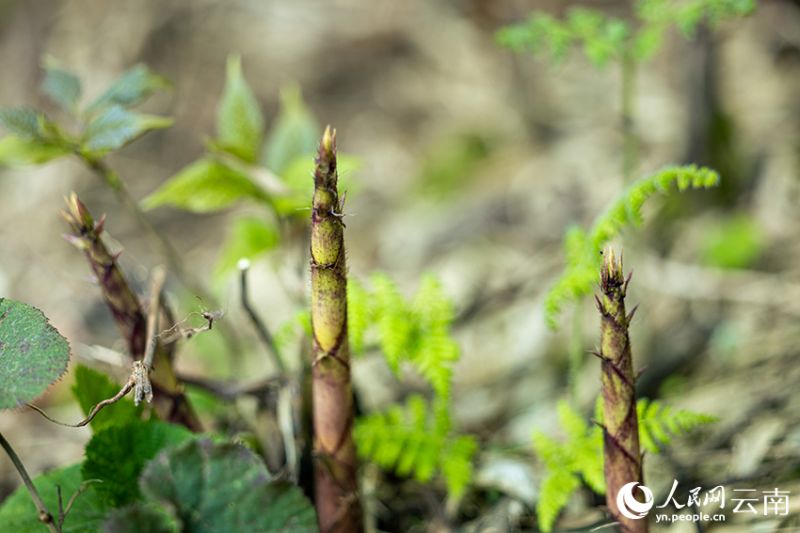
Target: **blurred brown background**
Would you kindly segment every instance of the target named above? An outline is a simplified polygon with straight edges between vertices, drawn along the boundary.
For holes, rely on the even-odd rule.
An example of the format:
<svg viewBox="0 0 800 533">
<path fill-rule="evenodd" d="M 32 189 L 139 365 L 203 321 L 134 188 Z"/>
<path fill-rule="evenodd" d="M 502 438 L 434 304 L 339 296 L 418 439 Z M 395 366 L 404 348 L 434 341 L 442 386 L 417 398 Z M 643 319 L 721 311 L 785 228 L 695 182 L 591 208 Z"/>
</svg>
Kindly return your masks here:
<svg viewBox="0 0 800 533">
<path fill-rule="evenodd" d="M 621 189 L 618 69 L 595 70 L 578 52 L 559 65 L 499 48 L 493 32 L 536 8 L 562 13 L 565 2 L 483 1 L 201 1 L 0 0 L 0 104 L 53 108 L 38 91 L 41 57 L 51 55 L 82 77 L 86 97 L 96 96 L 125 69 L 141 61 L 173 82 L 173 89 L 149 100 L 141 109 L 176 118 L 174 127 L 150 134 L 110 158 L 139 199 L 203 152 L 203 139 L 213 134 L 217 100 L 222 91 L 226 56 L 237 52 L 269 123 L 277 114 L 280 88 L 296 82 L 320 123 L 337 127 L 340 150 L 362 159 L 346 209 L 350 275 L 365 279 L 374 269 L 388 272 L 409 295 L 422 271 L 439 275 L 461 314 L 456 331 L 463 353 L 456 377 L 456 408 L 459 427 L 482 438 L 478 483 L 524 499 L 533 495 L 540 475 L 535 460 L 514 463 L 520 493 L 503 489 L 489 451 L 500 446 L 528 446 L 533 428 L 556 434 L 554 404 L 568 393 L 567 366 L 572 311 L 565 312 L 559 333 L 548 331 L 542 316 L 542 297 L 563 266 L 561 239 L 570 222 L 586 226 Z M 800 6 L 791 1 L 766 1 L 752 17 L 701 30 L 692 43 L 671 31 L 663 50 L 640 70 L 635 101 L 641 156 L 636 174 L 641 176 L 669 163 L 698 162 L 721 170 L 723 187 L 649 205 L 645 230 L 625 233 L 625 268 L 634 270 L 630 302 L 640 304 L 633 336 L 638 367 L 647 367 L 639 393 L 722 418 L 698 440 L 684 439 L 666 455 L 647 459 L 647 476 L 659 494 L 675 478 L 709 486 L 724 481 L 793 491 L 792 513 L 800 513 L 800 397 L 794 392 L 800 377 L 800 58 Z M 116 331 L 88 278 L 82 256 L 60 238 L 65 226 L 58 216 L 64 195 L 75 189 L 95 213 L 108 212 L 108 230 L 123 250 L 122 265 L 141 283 L 160 258 L 110 192 L 75 161 L 61 160 L 43 167 L 0 171 L 0 293 L 39 306 L 80 353 L 85 345 L 114 346 Z M 11 434 L 32 473 L 79 459 L 89 431 L 54 427 L 30 412 L 3 412 L 0 429 Z M 251 282 L 257 305 L 273 328 L 292 317 L 305 285 L 303 256 L 279 250 L 255 265 Z M 208 282 L 230 215 L 197 216 L 162 207 L 150 216 L 184 254 L 189 267 Z M 709 238 L 733 220 L 745 220 L 756 250 L 745 263 L 729 269 L 710 253 Z M 356 363 L 356 384 L 365 407 L 378 407 L 402 392 L 378 356 Z M 232 365 L 214 359 L 214 339 L 183 350 L 180 365 L 191 371 L 230 377 Z M 69 376 L 42 401 L 61 420 L 80 416 L 68 394 Z M 587 359 L 574 388 L 581 403 L 590 407 L 598 389 L 598 364 Z M 213 285 L 232 324 L 242 322 L 234 279 Z M 585 350 L 594 346 L 598 322 L 593 309 L 584 304 L 581 321 Z M 253 342 L 242 364 L 249 376 L 266 373 Z M 9 462 L 0 460 L 0 495 L 19 484 Z M 759 532 L 799 524 L 761 517 Z M 625 15 L 624 2 L 594 1 L 594 7 Z M 755 525 L 733 522 L 713 530 L 755 531 Z M 198 303 L 176 292 L 184 315 Z M 578 502 L 566 513 L 577 518 L 584 512 Z M 681 524 L 669 531 L 692 531 Z"/>
</svg>

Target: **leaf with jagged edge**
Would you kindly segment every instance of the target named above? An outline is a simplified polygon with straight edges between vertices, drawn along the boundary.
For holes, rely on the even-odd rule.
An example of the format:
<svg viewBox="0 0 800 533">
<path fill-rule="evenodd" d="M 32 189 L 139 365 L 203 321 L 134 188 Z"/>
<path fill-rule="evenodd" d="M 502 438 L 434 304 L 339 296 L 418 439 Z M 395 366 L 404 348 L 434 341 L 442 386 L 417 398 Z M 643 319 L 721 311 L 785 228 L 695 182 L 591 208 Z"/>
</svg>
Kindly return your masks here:
<svg viewBox="0 0 800 533">
<path fill-rule="evenodd" d="M 5 298 L 0 298 L 0 409 L 11 408 L 33 400 L 40 395 L 65 373 L 69 361 L 70 351 L 69 343 L 49 322 L 43 313 L 32 306 Z"/>
<path fill-rule="evenodd" d="M 98 485 L 96 490 L 111 506 L 117 507 L 134 502 L 141 498 L 138 481 L 139 475 L 147 462 L 163 449 L 183 442 L 192 437 L 192 433 L 184 427 L 157 421 L 140 422 L 136 421 L 123 426 L 111 426 L 95 434 L 85 449 L 85 459 L 82 470 L 85 479 L 99 479 L 104 482 Z"/>
<path fill-rule="evenodd" d="M 247 448 L 234 443 L 215 443 L 207 439 L 198 439 L 164 451 L 149 463 L 142 473 L 140 481 L 141 490 L 148 500 L 164 504 L 173 510 L 185 530 L 200 533 L 221 533 L 245 531 L 276 532 L 317 532 L 317 522 L 314 510 L 299 488 L 287 482 L 272 480 L 262 460 Z"/>
<path fill-rule="evenodd" d="M 23 533 L 47 533 L 50 529 L 38 519 L 38 512 L 26 488 L 21 485 L 0 504 L 0 529 L 5 532 Z M 63 524 L 62 533 L 96 533 L 108 508 L 94 488 L 100 483 L 86 482 L 82 493 L 77 496 L 72 507 Z M 33 482 L 48 509 L 52 514 L 58 510 L 57 486 L 61 488 L 64 504 L 80 488 L 83 482 L 80 464 L 75 464 L 45 473 L 34 478 Z"/>
</svg>

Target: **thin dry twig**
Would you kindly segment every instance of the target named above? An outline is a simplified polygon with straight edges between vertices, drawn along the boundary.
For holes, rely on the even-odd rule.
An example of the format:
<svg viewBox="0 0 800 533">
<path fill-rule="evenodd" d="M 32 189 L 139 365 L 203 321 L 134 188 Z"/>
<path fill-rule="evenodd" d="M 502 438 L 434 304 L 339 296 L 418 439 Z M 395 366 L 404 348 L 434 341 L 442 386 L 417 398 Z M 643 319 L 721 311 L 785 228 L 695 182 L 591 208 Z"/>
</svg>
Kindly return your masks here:
<svg viewBox="0 0 800 533">
<path fill-rule="evenodd" d="M 82 482 L 76 490 L 70 497 L 65 508 L 63 505 L 61 485 L 56 485 L 58 500 L 58 506 L 59 510 L 58 515 L 58 527 L 63 529 L 63 524 L 69 513 L 74 503 L 81 494 L 86 491 L 89 486 L 93 483 L 102 483 L 102 480 L 98 479 L 90 479 Z"/>
<path fill-rule="evenodd" d="M 11 460 L 23 481 L 37 509 L 39 520 L 43 523 L 47 525 L 50 530 L 56 533 L 60 533 L 61 530 L 60 525 L 55 523 L 53 519 L 53 515 L 49 512 L 36 488 L 26 470 L 21 460 L 4 436 L 0 432 L 0 444 Z"/>
<path fill-rule="evenodd" d="M 141 362 L 137 361 L 134 364 L 134 370 L 129 379 L 116 395 L 110 398 L 101 401 L 94 405 L 87 416 L 82 420 L 77 423 L 73 424 L 64 423 L 54 419 L 50 416 L 42 409 L 30 403 L 26 403 L 26 406 L 32 409 L 51 422 L 62 426 L 78 428 L 88 425 L 97 415 L 102 409 L 119 401 L 133 389 L 136 384 L 135 380 L 133 376 L 137 372 L 136 367 L 141 367 Z"/>
<path fill-rule="evenodd" d="M 261 319 L 250 303 L 248 293 L 248 275 L 250 264 L 248 259 L 244 258 L 239 261 L 238 266 L 240 273 L 240 282 L 241 302 L 244 309 L 255 329 L 260 339 L 271 355 L 276 368 L 282 375 L 286 370 L 279 349 L 272 335 L 266 325 Z"/>
</svg>

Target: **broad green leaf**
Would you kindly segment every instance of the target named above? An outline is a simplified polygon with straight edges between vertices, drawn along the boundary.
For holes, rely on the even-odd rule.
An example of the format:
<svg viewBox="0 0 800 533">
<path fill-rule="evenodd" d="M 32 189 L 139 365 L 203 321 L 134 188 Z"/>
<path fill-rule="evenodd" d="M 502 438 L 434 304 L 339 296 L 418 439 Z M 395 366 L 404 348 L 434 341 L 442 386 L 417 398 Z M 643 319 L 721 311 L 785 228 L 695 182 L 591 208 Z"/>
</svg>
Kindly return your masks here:
<svg viewBox="0 0 800 533">
<path fill-rule="evenodd" d="M 75 382 L 72 388 L 73 394 L 79 403 L 84 414 L 87 415 L 95 405 L 101 401 L 113 397 L 122 387 L 103 374 L 80 364 L 75 371 Z M 125 425 L 138 420 L 143 406 L 135 406 L 132 400 L 124 397 L 122 400 L 107 406 L 94 417 L 90 424 L 95 433 L 111 426 Z"/>
<path fill-rule="evenodd" d="M 224 92 L 217 113 L 217 124 L 218 144 L 226 150 L 248 162 L 255 162 L 262 139 L 264 125 L 260 107 L 252 91 L 242 75 L 241 60 L 239 56 L 233 56 L 228 58 Z"/>
<path fill-rule="evenodd" d="M 112 510 L 102 525 L 102 532 L 107 533 L 179 533 L 181 529 L 177 520 L 163 507 L 154 503 L 137 503 L 118 509 Z"/>
<path fill-rule="evenodd" d="M 261 459 L 245 447 L 230 443 L 216 444 L 207 439 L 189 441 L 182 446 L 164 451 L 148 464 L 142 474 L 140 482 L 142 492 L 148 499 L 168 505 L 182 522 L 184 530 L 199 533 L 221 533 L 247 531 L 272 532 L 313 532 L 318 530 L 314 510 L 299 488 L 283 481 L 270 481 L 270 475 Z"/>
<path fill-rule="evenodd" d="M 9 132 L 23 139 L 36 140 L 43 140 L 45 137 L 45 127 L 46 119 L 42 113 L 32 109 L 24 107 L 0 108 L 0 125 Z"/>
<path fill-rule="evenodd" d="M 184 427 L 157 421 L 137 422 L 122 426 L 112 426 L 95 434 L 85 449 L 85 460 L 82 470 L 85 479 L 99 479 L 104 482 L 96 486 L 99 495 L 112 507 L 118 507 L 138 500 L 140 496 L 138 481 L 139 475 L 147 461 L 154 457 L 163 448 L 181 443 L 192 437 L 192 433 Z"/>
<path fill-rule="evenodd" d="M 23 138 L 16 135 L 11 134 L 0 138 L 0 165 L 7 166 L 19 166 L 45 163 L 70 153 L 68 148 L 52 143 Z"/>
<path fill-rule="evenodd" d="M 224 274 L 236 266 L 237 262 L 243 258 L 252 259 L 274 248 L 279 243 L 279 234 L 275 226 L 262 218 L 252 217 L 248 217 L 237 220 L 226 243 L 217 265 L 216 271 L 218 275 Z"/>
<path fill-rule="evenodd" d="M 130 107 L 137 104 L 159 89 L 169 87 L 169 82 L 164 78 L 152 72 L 145 66 L 140 64 L 135 66 L 124 73 L 98 98 L 88 107 L 87 112 L 92 113 L 105 107 L 114 106 Z"/>
<path fill-rule="evenodd" d="M 282 177 L 289 166 L 299 158 L 310 154 L 309 162 L 313 165 L 313 159 L 321 134 L 321 128 L 311 112 L 304 103 L 299 87 L 293 85 L 282 89 L 281 94 L 281 105 L 279 113 L 269 132 L 261 158 L 262 164 Z"/>
<path fill-rule="evenodd" d="M 18 533 L 49 533 L 48 527 L 38 520 L 38 513 L 26 488 L 21 484 L 0 506 L 0 527 L 3 531 Z M 108 507 L 98 496 L 95 488 L 98 484 L 87 482 L 84 491 L 76 498 L 72 507 L 64 522 L 62 533 L 97 533 Z M 50 513 L 56 514 L 58 509 L 57 486 L 61 487 L 63 501 L 66 502 L 82 485 L 81 464 L 74 464 L 36 477 L 33 481 Z"/>
<path fill-rule="evenodd" d="M 169 179 L 157 190 L 143 200 L 143 208 L 150 209 L 164 205 L 170 205 L 190 211 L 202 213 L 221 210 L 240 200 L 249 198 L 263 201 L 267 198 L 266 193 L 249 179 L 245 174 L 240 173 L 212 158 L 208 157 L 194 162 Z"/>
<path fill-rule="evenodd" d="M 56 62 L 51 59 L 45 60 L 45 77 L 42 84 L 42 90 L 56 103 L 65 111 L 72 113 L 76 111 L 81 94 L 81 83 L 77 76 L 58 66 Z"/>
<path fill-rule="evenodd" d="M 169 127 L 174 122 L 170 118 L 131 112 L 120 106 L 115 105 L 106 109 L 90 121 L 84 134 L 84 149 L 94 153 L 102 153 L 117 149 L 133 141 L 148 131 Z"/>
<path fill-rule="evenodd" d="M 36 308 L 13 300 L 0 298 L 0 409 L 15 407 L 26 402 L 30 402 L 44 392 L 50 385 L 61 377 L 67 368 L 70 352 L 69 343 L 48 321 L 44 314 Z"/>
</svg>

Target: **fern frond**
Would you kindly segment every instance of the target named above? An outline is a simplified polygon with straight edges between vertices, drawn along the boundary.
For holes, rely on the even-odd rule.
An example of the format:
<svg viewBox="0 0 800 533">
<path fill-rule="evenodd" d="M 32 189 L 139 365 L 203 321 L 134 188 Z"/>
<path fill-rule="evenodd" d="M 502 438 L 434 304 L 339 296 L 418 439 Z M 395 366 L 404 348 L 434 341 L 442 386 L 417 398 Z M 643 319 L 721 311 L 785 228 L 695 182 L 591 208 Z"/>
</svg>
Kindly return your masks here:
<svg viewBox="0 0 800 533">
<path fill-rule="evenodd" d="M 370 323 L 370 301 L 369 294 L 365 288 L 355 279 L 352 278 L 348 280 L 347 289 L 348 315 L 348 337 L 352 355 L 357 356 L 363 352 L 364 341 L 364 337 Z"/>
<path fill-rule="evenodd" d="M 394 283 L 385 274 L 377 273 L 371 279 L 375 304 L 375 312 L 378 324 L 380 346 L 390 367 L 394 372 L 398 374 L 401 359 L 408 354 L 408 348 L 412 333 L 412 323 L 408 318 L 410 313 L 406 302 Z"/>
<path fill-rule="evenodd" d="M 537 505 L 537 514 L 541 531 L 550 531 L 560 511 L 568 501 L 570 496 L 580 485 L 582 479 L 594 491 L 602 495 L 605 491 L 605 482 L 603 472 L 603 445 L 602 432 L 599 427 L 587 423 L 583 416 L 578 413 L 564 401 L 558 403 L 559 424 L 567 436 L 566 442 L 560 442 L 540 432 L 535 432 L 532 437 L 534 451 L 544 464 L 547 473 L 540 489 L 540 496 Z"/>
<path fill-rule="evenodd" d="M 602 262 L 601 250 L 606 243 L 621 233 L 626 226 L 637 227 L 643 223 L 642 208 L 647 200 L 657 194 L 667 194 L 676 189 L 681 192 L 690 189 L 706 189 L 716 186 L 719 182 L 719 174 L 710 168 L 693 165 L 667 167 L 655 174 L 638 180 L 629 186 L 595 221 L 588 233 L 584 232 L 578 228 L 570 228 L 565 239 L 565 255 L 568 261 L 565 270 L 545 297 L 545 315 L 549 326 L 555 329 L 557 325 L 557 317 L 566 302 L 575 301 L 591 293 L 597 280 L 597 273 Z"/>
<path fill-rule="evenodd" d="M 677 2 L 665 0 L 639 0 L 636 4 L 637 16 L 643 21 L 652 25 L 676 25 L 686 37 L 691 37 L 700 23 L 706 19 L 712 25 L 725 18 L 748 15 L 756 8 L 756 0 L 688 0 L 681 2 Z"/>
<path fill-rule="evenodd" d="M 462 497 L 466 488 L 472 480 L 473 472 L 472 459 L 477 449 L 477 445 L 473 437 L 464 435 L 448 439 L 440 460 L 442 474 L 446 482 L 448 495 L 453 499 L 458 500 Z"/>
<path fill-rule="evenodd" d="M 451 394 L 453 366 L 459 357 L 459 349 L 450 332 L 454 316 L 452 304 L 445 294 L 440 283 L 433 276 L 425 276 L 411 304 L 402 296 L 394 283 L 385 274 L 374 274 L 371 279 L 372 293 L 352 282 L 348 294 L 350 309 L 350 339 L 355 349 L 363 347 L 363 339 L 370 323 L 377 323 L 380 347 L 390 368 L 398 374 L 401 363 L 409 363 L 430 385 L 434 394 L 429 405 L 419 396 L 411 396 L 404 407 L 395 406 L 383 413 L 372 414 L 362 417 L 356 422 L 355 437 L 361 456 L 402 476 L 412 476 L 423 482 L 429 481 L 438 471 L 445 479 L 449 496 L 457 501 L 462 496 L 472 477 L 472 458 L 477 448 L 473 437 L 454 435 L 451 430 Z"/>
<path fill-rule="evenodd" d="M 580 479 L 567 469 L 557 469 L 549 470 L 540 487 L 539 499 L 536 504 L 537 519 L 540 530 L 546 533 L 552 531 L 556 518 L 569 501 L 570 497 L 580 486 Z"/>
<path fill-rule="evenodd" d="M 437 416 L 437 407 L 428 405 L 420 395 L 410 396 L 404 406 L 394 406 L 382 413 L 376 413 L 361 417 L 357 420 L 354 432 L 359 454 L 363 458 L 373 462 L 385 469 L 393 471 L 402 476 L 412 476 L 419 481 L 428 482 L 439 472 L 445 480 L 449 496 L 460 499 L 473 474 L 472 459 L 478 447 L 472 437 L 451 435 L 449 427 L 449 417 Z"/>
<path fill-rule="evenodd" d="M 582 46 L 585 54 L 594 64 L 600 67 L 606 64 L 609 60 L 620 56 L 630 31 L 628 24 L 620 19 L 606 16 L 597 11 L 578 7 L 569 10 L 564 20 L 559 20 L 547 14 L 536 12 L 532 13 L 526 22 L 502 28 L 497 35 L 498 43 L 517 52 L 528 51 L 532 53 L 548 52 L 554 61 L 561 61 L 572 46 Z"/>
<path fill-rule="evenodd" d="M 684 434 L 698 427 L 712 423 L 719 419 L 711 415 L 684 410 L 674 410 L 669 406 L 654 400 L 642 399 L 637 402 L 637 411 L 639 422 L 640 441 L 645 449 L 652 453 L 659 453 L 664 446 L 671 444 L 673 436 Z"/>
<path fill-rule="evenodd" d="M 753 11 L 756 4 L 755 0 L 638 0 L 635 5 L 637 18 L 634 32 L 630 24 L 621 19 L 607 16 L 597 10 L 578 7 L 568 10 L 565 17 L 561 20 L 543 12 L 533 12 L 526 21 L 503 28 L 496 34 L 497 42 L 517 52 L 548 53 L 554 62 L 562 61 L 571 47 L 581 47 L 587 58 L 598 67 L 602 67 L 612 60 L 620 60 L 629 48 L 639 61 L 647 60 L 660 48 L 663 34 L 668 27 L 675 26 L 688 38 L 692 37 L 698 25 L 705 20 L 712 25 L 725 18 L 747 15 Z"/>
<path fill-rule="evenodd" d="M 414 299 L 412 308 L 416 323 L 415 342 L 409 358 L 411 362 L 424 378 L 430 383 L 438 397 L 447 399 L 450 395 L 450 386 L 452 379 L 452 367 L 459 357 L 459 347 L 451 337 L 450 330 L 454 316 L 451 302 L 445 294 L 438 280 L 431 276 L 425 276 Z"/>
</svg>

